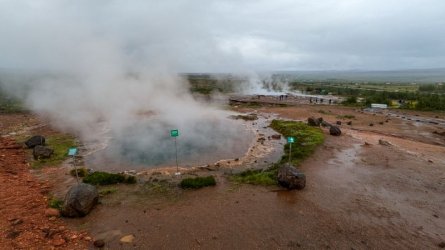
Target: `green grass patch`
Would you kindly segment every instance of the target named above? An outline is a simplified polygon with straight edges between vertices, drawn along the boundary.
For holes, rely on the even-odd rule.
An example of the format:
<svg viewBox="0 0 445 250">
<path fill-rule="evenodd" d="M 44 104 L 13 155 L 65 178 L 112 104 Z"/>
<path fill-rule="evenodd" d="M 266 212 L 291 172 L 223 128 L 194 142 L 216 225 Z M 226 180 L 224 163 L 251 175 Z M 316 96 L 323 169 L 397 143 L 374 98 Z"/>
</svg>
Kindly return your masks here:
<svg viewBox="0 0 445 250">
<path fill-rule="evenodd" d="M 277 173 L 277 168 L 269 168 L 265 170 L 248 170 L 241 172 L 242 173 L 232 175 L 229 179 L 237 183 L 242 183 L 256 185 L 265 185 L 263 186 L 276 185 L 277 183 L 276 175 Z"/>
<path fill-rule="evenodd" d="M 53 155 L 48 159 L 43 159 L 37 160 L 32 162 L 32 168 L 38 168 L 44 166 L 53 166 L 61 164 L 68 156 L 68 148 L 77 146 L 75 139 L 73 136 L 65 134 L 58 134 L 56 135 L 51 135 L 46 138 L 46 145 L 54 150 Z"/>
<path fill-rule="evenodd" d="M 184 189 L 197 189 L 208 186 L 214 186 L 216 185 L 216 181 L 214 177 L 212 176 L 206 176 L 208 177 L 203 177 L 187 178 L 183 179 L 180 183 L 180 187 Z"/>
<path fill-rule="evenodd" d="M 86 183 L 94 185 L 110 185 L 114 184 L 123 183 L 131 184 L 136 183 L 136 178 L 133 176 L 127 176 L 122 174 L 118 174 L 103 172 L 98 171 L 90 174 L 83 178 L 83 182 Z"/>
<path fill-rule="evenodd" d="M 142 193 L 145 195 L 157 196 L 168 197 L 172 197 L 176 194 L 175 190 L 177 189 L 177 184 L 170 182 L 166 180 L 161 180 L 159 181 L 150 181 L 145 183 L 142 188 Z"/>
<path fill-rule="evenodd" d="M 318 146 L 324 142 L 324 135 L 321 129 L 309 126 L 302 122 L 278 120 L 273 120 L 270 126 L 285 137 L 289 137 L 291 136 L 296 138 L 296 142 L 292 144 L 291 162 L 293 166 L 298 166 L 304 159 L 313 154 L 313 153 Z M 277 185 L 277 174 L 278 168 L 289 160 L 289 154 L 290 144 L 286 144 L 284 147 L 284 154 L 279 162 L 264 170 L 247 170 L 238 174 L 231 175 L 229 179 L 238 183 L 244 183 L 258 185 Z"/>
<path fill-rule="evenodd" d="M 59 210 L 61 209 L 63 205 L 63 201 L 54 197 L 52 197 L 48 202 L 48 206 L 52 208 L 59 209 Z"/>
<path fill-rule="evenodd" d="M 313 153 L 318 145 L 322 144 L 324 140 L 324 134 L 320 128 L 312 127 L 302 122 L 291 121 L 277 120 L 273 120 L 270 126 L 272 128 L 281 134 L 285 137 L 295 137 L 296 141 L 292 145 L 291 163 L 294 165 L 298 165 L 302 161 Z M 290 144 L 286 144 L 284 147 L 285 153 L 281 159 L 280 163 L 284 163 L 288 161 L 289 157 L 289 149 Z"/>
</svg>

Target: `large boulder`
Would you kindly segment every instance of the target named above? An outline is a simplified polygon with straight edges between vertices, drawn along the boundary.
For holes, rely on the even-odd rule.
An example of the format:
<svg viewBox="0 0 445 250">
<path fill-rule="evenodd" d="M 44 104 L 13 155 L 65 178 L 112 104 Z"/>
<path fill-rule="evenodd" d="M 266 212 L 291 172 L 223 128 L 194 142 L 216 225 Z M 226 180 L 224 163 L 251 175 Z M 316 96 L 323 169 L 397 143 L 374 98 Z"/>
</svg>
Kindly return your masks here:
<svg viewBox="0 0 445 250">
<path fill-rule="evenodd" d="M 61 212 L 63 216 L 68 217 L 82 217 L 88 214 L 98 202 L 99 194 L 95 186 L 89 185 L 90 184 L 81 183 L 70 188 L 65 197 L 64 203 Z"/>
<path fill-rule="evenodd" d="M 29 148 L 33 148 L 38 145 L 42 145 L 41 146 L 45 145 L 45 138 L 43 136 L 37 135 L 32 137 L 25 142 L 25 145 Z"/>
<path fill-rule="evenodd" d="M 302 189 L 304 188 L 306 183 L 306 179 L 305 175 L 292 166 L 291 165 L 287 164 L 278 169 L 278 173 L 277 180 L 278 178 L 278 183 L 282 186 L 289 189 Z"/>
<path fill-rule="evenodd" d="M 321 120 L 320 122 L 320 118 L 317 119 L 313 117 L 309 117 L 308 120 L 308 125 L 311 126 L 316 126 L 316 127 L 320 126 Z"/>
<path fill-rule="evenodd" d="M 54 152 L 54 150 L 48 147 L 39 145 L 36 145 L 33 150 L 33 153 L 34 159 L 46 159 L 51 157 Z"/>
<path fill-rule="evenodd" d="M 341 131 L 339 127 L 335 126 L 331 126 L 329 130 L 330 134 L 331 135 L 335 136 L 339 136 L 341 135 Z"/>
</svg>

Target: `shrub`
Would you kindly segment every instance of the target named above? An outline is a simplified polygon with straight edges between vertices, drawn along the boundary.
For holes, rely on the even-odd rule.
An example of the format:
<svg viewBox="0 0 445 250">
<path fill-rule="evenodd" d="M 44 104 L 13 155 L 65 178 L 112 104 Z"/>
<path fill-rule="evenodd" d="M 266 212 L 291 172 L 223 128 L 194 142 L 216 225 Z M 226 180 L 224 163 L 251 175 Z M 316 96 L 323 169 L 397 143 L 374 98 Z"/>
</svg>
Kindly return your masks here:
<svg viewBox="0 0 445 250">
<path fill-rule="evenodd" d="M 212 186 L 216 185 L 216 181 L 213 176 L 206 176 L 208 177 L 203 177 L 187 178 L 183 179 L 180 184 L 181 188 L 188 189 L 196 189 L 208 186 Z"/>
</svg>

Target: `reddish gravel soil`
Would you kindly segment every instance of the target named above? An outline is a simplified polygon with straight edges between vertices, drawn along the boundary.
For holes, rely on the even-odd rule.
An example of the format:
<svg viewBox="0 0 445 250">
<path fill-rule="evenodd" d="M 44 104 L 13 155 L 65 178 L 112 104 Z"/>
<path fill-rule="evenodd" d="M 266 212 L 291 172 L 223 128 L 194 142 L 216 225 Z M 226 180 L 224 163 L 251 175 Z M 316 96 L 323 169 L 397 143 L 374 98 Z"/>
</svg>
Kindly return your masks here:
<svg viewBox="0 0 445 250">
<path fill-rule="evenodd" d="M 87 249 L 90 238 L 85 232 L 75 232 L 67 229 L 63 222 L 57 215 L 58 210 L 48 209 L 48 198 L 44 195 L 49 192 L 51 188 L 48 184 L 37 181 L 34 176 L 30 173 L 29 165 L 26 160 L 25 150 L 11 138 L 0 138 L 0 230 L 1 234 L 0 241 L 0 249 Z"/>
</svg>

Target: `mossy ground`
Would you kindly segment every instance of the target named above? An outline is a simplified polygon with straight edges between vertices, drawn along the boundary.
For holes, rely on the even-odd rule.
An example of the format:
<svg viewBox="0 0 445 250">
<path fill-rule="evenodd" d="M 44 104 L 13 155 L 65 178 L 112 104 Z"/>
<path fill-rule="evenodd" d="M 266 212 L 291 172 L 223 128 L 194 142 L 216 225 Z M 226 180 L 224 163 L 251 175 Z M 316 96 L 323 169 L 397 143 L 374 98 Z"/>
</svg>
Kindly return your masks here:
<svg viewBox="0 0 445 250">
<path fill-rule="evenodd" d="M 47 136 L 45 145 L 53 149 L 54 151 L 53 155 L 48 159 L 40 159 L 32 162 L 32 167 L 37 168 L 45 166 L 53 166 L 61 164 L 68 156 L 68 148 L 77 146 L 76 140 L 73 136 L 66 134 L 57 134 L 53 135 Z"/>
<path fill-rule="evenodd" d="M 285 137 L 295 137 L 295 143 L 292 144 L 290 163 L 295 166 L 297 166 L 306 158 L 314 152 L 318 145 L 322 144 L 324 140 L 324 135 L 321 129 L 309 126 L 302 122 L 278 120 L 273 120 L 270 127 L 280 133 Z M 279 162 L 264 170 L 248 170 L 231 176 L 230 180 L 240 183 L 244 183 L 258 185 L 277 185 L 277 173 L 279 166 L 289 161 L 290 145 L 288 142 L 284 147 L 284 154 Z"/>
<path fill-rule="evenodd" d="M 121 174 L 117 174 L 98 171 L 92 173 L 88 175 L 83 178 L 83 182 L 86 183 L 94 185 L 111 185 L 121 183 L 133 184 L 136 183 L 136 178 L 133 176 L 128 176 Z"/>
</svg>

